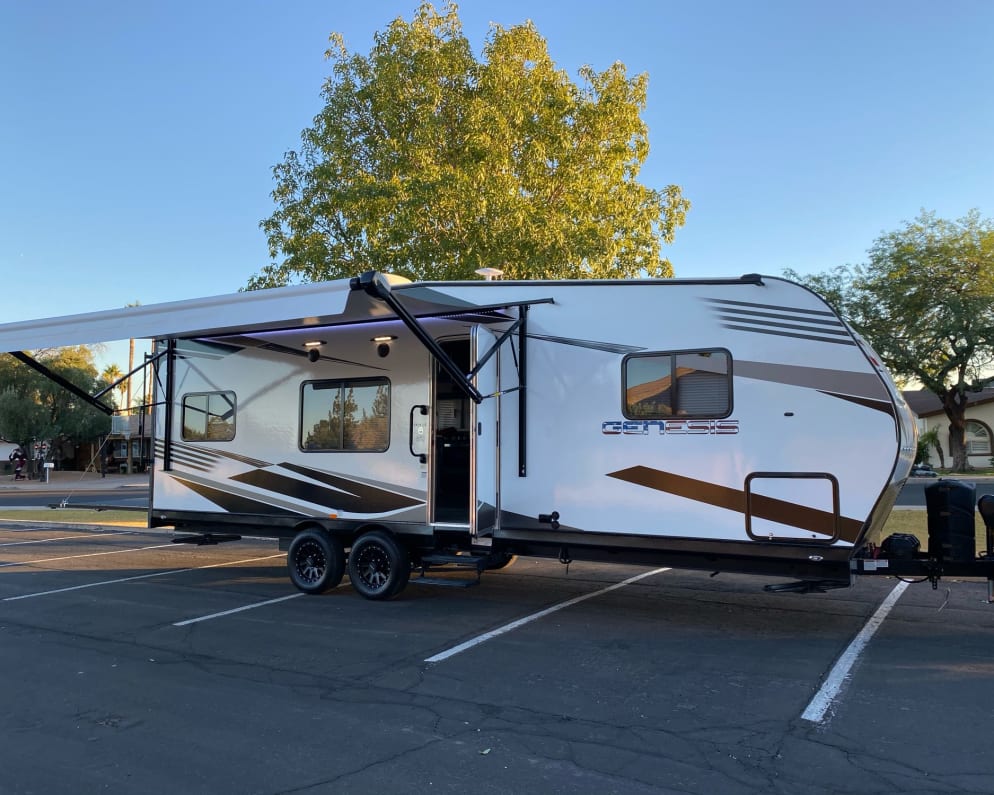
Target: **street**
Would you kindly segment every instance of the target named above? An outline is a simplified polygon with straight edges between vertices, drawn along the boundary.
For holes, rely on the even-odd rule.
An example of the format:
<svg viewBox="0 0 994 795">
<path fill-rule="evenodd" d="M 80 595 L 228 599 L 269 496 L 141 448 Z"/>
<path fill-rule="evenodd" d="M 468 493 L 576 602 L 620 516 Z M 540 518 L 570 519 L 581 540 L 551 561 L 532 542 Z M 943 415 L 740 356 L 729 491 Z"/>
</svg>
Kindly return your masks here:
<svg viewBox="0 0 994 795">
<path fill-rule="evenodd" d="M 120 490 L 90 490 L 73 493 L 60 493 L 53 491 L 34 491 L 10 492 L 0 491 L 0 509 L 9 508 L 39 508 L 60 505 L 66 500 L 64 507 L 90 508 L 97 506 L 104 508 L 116 507 L 115 508 L 139 509 L 148 507 L 148 489 L 134 489 L 124 492 Z"/>
<path fill-rule="evenodd" d="M 937 478 L 926 478 L 914 477 L 907 480 L 895 504 L 905 507 L 916 507 L 925 508 L 925 487 L 936 482 Z M 979 478 L 960 477 L 963 482 L 975 484 L 977 500 L 983 495 L 994 494 L 994 478 L 987 477 Z"/>
</svg>

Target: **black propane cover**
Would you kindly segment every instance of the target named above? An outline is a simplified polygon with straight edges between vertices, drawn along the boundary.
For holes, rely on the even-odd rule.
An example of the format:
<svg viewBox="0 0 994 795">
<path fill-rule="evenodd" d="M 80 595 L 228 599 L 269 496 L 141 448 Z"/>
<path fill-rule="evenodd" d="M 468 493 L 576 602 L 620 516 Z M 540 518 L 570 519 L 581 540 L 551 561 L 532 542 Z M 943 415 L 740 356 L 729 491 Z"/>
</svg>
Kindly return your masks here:
<svg viewBox="0 0 994 795">
<path fill-rule="evenodd" d="M 890 559 L 912 559 L 916 557 L 920 547 L 920 543 L 917 537 L 908 533 L 894 533 L 885 538 L 881 545 L 881 550 L 885 558 Z"/>
<path fill-rule="evenodd" d="M 936 560 L 955 561 L 973 561 L 976 557 L 976 541 L 974 511 L 975 497 L 975 484 L 956 480 L 941 479 L 925 487 L 928 528 L 928 555 Z"/>
</svg>

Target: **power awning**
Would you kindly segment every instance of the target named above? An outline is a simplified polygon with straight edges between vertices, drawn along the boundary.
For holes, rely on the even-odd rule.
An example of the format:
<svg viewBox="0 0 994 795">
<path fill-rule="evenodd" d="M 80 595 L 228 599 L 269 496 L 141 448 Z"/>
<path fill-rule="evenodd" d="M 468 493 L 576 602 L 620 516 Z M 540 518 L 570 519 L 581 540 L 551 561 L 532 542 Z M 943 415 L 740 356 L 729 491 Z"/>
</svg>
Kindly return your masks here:
<svg viewBox="0 0 994 795">
<path fill-rule="evenodd" d="M 430 317 L 459 316 L 485 316 L 510 307 L 552 302 L 552 298 L 491 304 L 479 304 L 456 298 L 429 283 L 413 283 L 401 277 L 371 272 L 356 278 L 116 309 L 89 313 L 0 324 L 0 352 L 15 353 L 30 350 L 131 339 L 179 339 L 212 338 L 269 331 L 316 328 L 397 319 L 401 319 L 447 368 L 453 365 L 417 320 Z M 478 403 L 481 397 L 471 386 L 469 374 L 461 374 L 459 382 Z"/>
<path fill-rule="evenodd" d="M 126 339 L 185 339 L 380 321 L 399 317 L 394 310 L 382 297 L 350 287 L 351 278 L 336 281 L 276 288 L 56 317 L 0 324 L 0 352 L 8 352 L 97 343 Z M 505 308 L 508 304 L 482 305 L 455 298 L 426 284 L 414 284 L 400 277 L 376 273 L 376 284 L 384 285 L 398 297 L 406 311 L 417 318 L 490 312 Z"/>
</svg>

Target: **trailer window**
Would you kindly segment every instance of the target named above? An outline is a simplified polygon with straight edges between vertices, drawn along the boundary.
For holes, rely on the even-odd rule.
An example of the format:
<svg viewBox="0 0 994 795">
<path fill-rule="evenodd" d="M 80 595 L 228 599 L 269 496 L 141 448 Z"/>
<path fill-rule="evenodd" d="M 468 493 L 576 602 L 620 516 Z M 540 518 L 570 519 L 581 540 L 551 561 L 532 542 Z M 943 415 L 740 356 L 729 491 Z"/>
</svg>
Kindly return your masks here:
<svg viewBox="0 0 994 795">
<path fill-rule="evenodd" d="M 732 403 L 730 355 L 724 350 L 705 350 L 628 356 L 623 363 L 624 413 L 626 417 L 642 419 L 677 417 L 722 417 L 730 415 Z"/>
<path fill-rule="evenodd" d="M 182 402 L 182 439 L 188 441 L 231 441 L 235 435 L 235 393 L 230 391 L 190 394 L 184 396 Z"/>
<path fill-rule="evenodd" d="M 306 451 L 350 451 L 373 452 L 385 451 L 389 445 L 390 403 L 390 385 L 386 379 L 365 379 L 350 381 L 325 381 L 304 383 L 301 395 L 301 429 L 300 448 Z"/>
</svg>

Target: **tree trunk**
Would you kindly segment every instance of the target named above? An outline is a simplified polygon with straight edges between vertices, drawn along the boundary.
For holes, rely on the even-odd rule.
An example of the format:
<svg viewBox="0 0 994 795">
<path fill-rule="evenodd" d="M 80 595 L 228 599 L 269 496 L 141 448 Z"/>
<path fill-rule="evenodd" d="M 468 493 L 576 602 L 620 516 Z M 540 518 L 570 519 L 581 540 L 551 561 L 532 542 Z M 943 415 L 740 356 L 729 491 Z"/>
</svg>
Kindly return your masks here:
<svg viewBox="0 0 994 795">
<path fill-rule="evenodd" d="M 949 431 L 949 437 L 950 453 L 952 458 L 951 465 L 952 473 L 964 473 L 973 468 L 969 465 L 965 441 L 966 411 L 967 399 L 966 394 L 957 389 L 952 389 L 947 391 L 941 396 L 945 413 L 950 422 Z"/>
<path fill-rule="evenodd" d="M 945 469 L 945 461 L 944 452 L 941 441 L 937 436 L 935 439 L 934 446 L 936 451 L 939 458 L 940 466 L 941 469 Z"/>
</svg>

